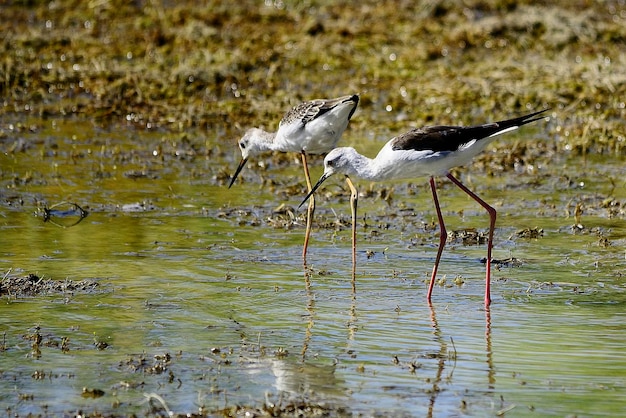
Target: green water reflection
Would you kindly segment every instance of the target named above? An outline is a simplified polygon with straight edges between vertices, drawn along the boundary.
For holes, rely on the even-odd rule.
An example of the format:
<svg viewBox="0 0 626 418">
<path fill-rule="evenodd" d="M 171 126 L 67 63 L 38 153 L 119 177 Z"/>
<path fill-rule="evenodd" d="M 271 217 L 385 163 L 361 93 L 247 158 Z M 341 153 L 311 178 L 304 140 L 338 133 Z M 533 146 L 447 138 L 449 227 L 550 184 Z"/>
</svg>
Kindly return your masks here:
<svg viewBox="0 0 626 418">
<path fill-rule="evenodd" d="M 21 415 L 86 410 L 144 414 L 150 409 L 144 394 L 157 393 L 175 413 L 211 410 L 237 404 L 259 405 L 280 395 L 329 402 L 361 414 L 430 415 L 592 415 L 621 416 L 626 404 L 625 285 L 623 275 L 625 260 L 624 187 L 611 190 L 601 178 L 623 170 L 623 160 L 588 161 L 584 173 L 567 164 L 568 178 L 585 177 L 585 186 L 565 185 L 559 176 L 546 170 L 537 175 L 471 176 L 467 181 L 499 210 L 494 257 L 518 259 L 522 264 L 494 270 L 492 309 L 487 314 L 482 307 L 485 247 L 451 241 L 440 265 L 445 282 L 435 288 L 432 309 L 425 302 L 426 283 L 436 251 L 437 231 L 428 227 L 435 217 L 425 181 L 395 184 L 392 206 L 376 198 L 361 198 L 360 242 L 356 296 L 351 292 L 349 229 L 315 229 L 309 259 L 312 271 L 307 287 L 300 256 L 303 227 L 299 222 L 285 227 L 272 222 L 273 209 L 282 203 L 296 207 L 300 197 L 262 188 L 252 166 L 242 177 L 247 181 L 228 191 L 218 174 L 236 166 L 236 152 L 208 158 L 200 152 L 185 161 L 173 153 L 156 159 L 152 150 L 174 147 L 173 139 L 158 133 L 133 133 L 136 158 L 113 150 L 127 139 L 111 132 L 86 131 L 98 137 L 99 148 L 67 138 L 58 128 L 27 136 L 34 144 L 31 152 L 2 154 L 2 205 L 0 209 L 0 265 L 5 276 L 34 274 L 45 279 L 95 280 L 99 286 L 94 292 L 59 292 L 33 297 L 2 294 L 0 333 L 5 341 L 0 356 L 0 406 Z M 487 216 L 464 196 L 443 182 L 442 205 L 449 229 L 487 228 Z M 89 210 L 89 216 L 72 228 L 60 228 L 34 216 L 38 205 L 72 200 Z M 317 218 L 324 225 L 349 217 L 347 201 L 320 194 Z M 264 174 L 298 185 L 298 166 Z M 543 236 L 531 239 L 518 237 L 520 228 L 543 228 Z M 103 389 L 105 396 L 93 398 L 82 396 L 83 387 Z M 586 204 L 577 229 L 574 211 L 577 201 Z M 30 337 L 39 332 L 43 343 L 34 351 Z M 152 173 L 138 178 L 127 174 L 136 170 Z M 328 184 L 328 190 L 339 191 L 339 182 Z M 373 140 L 363 147 L 374 150 L 379 144 Z M 54 153 L 48 154 L 46 144 L 55 142 Z M 609 197 L 618 205 L 600 204 Z M 35 163 L 46 168 L 43 172 L 32 169 Z"/>
</svg>

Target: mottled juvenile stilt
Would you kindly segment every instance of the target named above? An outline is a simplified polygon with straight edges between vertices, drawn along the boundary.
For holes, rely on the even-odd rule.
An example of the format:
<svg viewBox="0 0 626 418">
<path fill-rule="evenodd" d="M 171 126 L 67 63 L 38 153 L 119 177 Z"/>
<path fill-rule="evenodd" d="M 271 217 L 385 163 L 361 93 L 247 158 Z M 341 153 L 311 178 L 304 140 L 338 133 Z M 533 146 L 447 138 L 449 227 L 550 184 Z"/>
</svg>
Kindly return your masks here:
<svg viewBox="0 0 626 418">
<path fill-rule="evenodd" d="M 309 193 L 312 189 L 307 160 L 307 154 L 323 154 L 334 148 L 345 130 L 358 105 L 359 96 L 355 94 L 332 99 L 320 99 L 303 102 L 287 112 L 282 119 L 276 132 L 270 133 L 258 128 L 249 129 L 238 143 L 242 155 L 242 159 L 231 180 L 229 188 L 233 185 L 248 159 L 267 151 L 294 152 L 301 153 L 303 167 Z M 302 256 L 305 265 L 313 215 L 316 203 L 311 199 L 307 213 L 306 228 Z"/>
</svg>

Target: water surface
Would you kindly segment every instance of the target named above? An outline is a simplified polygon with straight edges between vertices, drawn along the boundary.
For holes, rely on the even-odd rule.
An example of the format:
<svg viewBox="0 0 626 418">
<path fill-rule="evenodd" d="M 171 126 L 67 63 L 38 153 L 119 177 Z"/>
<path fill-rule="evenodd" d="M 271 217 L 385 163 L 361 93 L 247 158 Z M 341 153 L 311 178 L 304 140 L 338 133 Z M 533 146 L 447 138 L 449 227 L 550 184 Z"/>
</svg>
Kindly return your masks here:
<svg viewBox="0 0 626 418">
<path fill-rule="evenodd" d="M 64 291 L 34 296 L 2 294 L 0 372 L 0 406 L 17 414 L 57 414 L 79 410 L 129 414 L 156 414 L 165 407 L 154 395 L 158 395 L 173 413 L 208 412 L 236 405 L 258 407 L 272 402 L 286 404 L 294 399 L 330 406 L 339 414 L 430 416 L 566 416 L 621 416 L 626 404 L 625 286 L 623 280 L 626 232 L 624 209 L 623 159 L 553 157 L 552 166 L 491 176 L 464 168 L 460 177 L 498 210 L 494 258 L 508 261 L 493 269 L 491 310 L 483 308 L 485 245 L 467 245 L 452 238 L 444 253 L 431 307 L 424 301 L 427 283 L 437 249 L 436 218 L 425 179 L 378 185 L 357 182 L 361 190 L 356 293 L 351 289 L 348 195 L 340 178 L 329 181 L 318 197 L 317 226 L 313 233 L 306 271 L 302 265 L 303 214 L 295 209 L 304 195 L 299 165 L 269 163 L 265 169 L 249 164 L 232 190 L 225 186 L 238 158 L 236 149 L 198 131 L 184 139 L 164 132 L 139 132 L 126 129 L 105 130 L 80 121 L 40 121 L 37 132 L 22 131 L 3 143 L 0 221 L 0 265 L 5 278 L 34 274 L 42 279 L 97 281 L 96 291 Z M 440 181 L 440 198 L 449 231 L 487 230 L 488 218 L 481 208 L 446 181 Z M 76 202 L 90 214 L 74 227 L 62 228 L 35 216 L 37 209 L 65 201 Z M 384 132 L 360 146 L 372 156 L 388 133 Z M 536 228 L 544 230 L 536 238 L 523 238 L 518 231 Z M 383 188 L 393 194 L 390 203 L 376 197 Z M 15 141 L 23 141 L 22 151 L 10 147 Z M 541 132 L 533 131 L 530 137 L 541 141 Z M 312 175 L 322 173 L 317 159 Z M 274 212 L 284 202 L 287 211 Z M 32 347 L 38 333 L 42 343 Z M 617 179 L 613 188 L 606 178 Z"/>
</svg>

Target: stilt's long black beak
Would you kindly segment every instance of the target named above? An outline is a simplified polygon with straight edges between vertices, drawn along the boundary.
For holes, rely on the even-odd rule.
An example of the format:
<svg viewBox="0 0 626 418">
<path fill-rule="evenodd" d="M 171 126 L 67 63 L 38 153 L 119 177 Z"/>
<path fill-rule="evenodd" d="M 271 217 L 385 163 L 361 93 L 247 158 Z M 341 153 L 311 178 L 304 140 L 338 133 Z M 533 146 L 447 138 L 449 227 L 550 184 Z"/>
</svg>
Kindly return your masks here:
<svg viewBox="0 0 626 418">
<path fill-rule="evenodd" d="M 243 158 L 245 159 L 242 159 L 235 173 L 232 177 L 231 181 L 229 185 L 229 189 L 233 185 L 237 177 L 243 168 L 247 161 L 247 159 Z"/>
<path fill-rule="evenodd" d="M 325 174 L 324 173 L 315 185 L 314 185 L 312 189 L 306 196 L 303 200 L 298 207 L 298 209 L 310 198 L 321 185 L 330 175 Z"/>
</svg>

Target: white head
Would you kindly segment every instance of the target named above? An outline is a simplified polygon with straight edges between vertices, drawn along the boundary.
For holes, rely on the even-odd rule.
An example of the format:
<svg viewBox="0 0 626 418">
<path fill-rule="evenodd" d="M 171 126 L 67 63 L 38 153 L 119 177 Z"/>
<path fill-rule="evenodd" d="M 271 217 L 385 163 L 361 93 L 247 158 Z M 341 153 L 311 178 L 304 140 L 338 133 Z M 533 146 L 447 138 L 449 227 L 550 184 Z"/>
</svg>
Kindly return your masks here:
<svg viewBox="0 0 626 418">
<path fill-rule="evenodd" d="M 242 159 L 233 176 L 230 183 L 229 188 L 233 185 L 237 177 L 247 162 L 248 158 L 256 156 L 269 149 L 268 142 L 271 142 L 271 134 L 269 134 L 263 130 L 258 128 L 252 128 L 247 130 L 243 137 L 237 142 L 242 155 Z"/>
<path fill-rule="evenodd" d="M 342 147 L 334 149 L 327 154 L 324 160 L 324 179 L 325 179 L 336 173 L 348 175 L 357 175 L 357 172 L 355 168 L 355 163 L 360 160 L 360 155 L 353 147 Z"/>
<path fill-rule="evenodd" d="M 247 130 L 243 137 L 238 141 L 238 145 L 242 154 L 242 158 L 246 160 L 250 157 L 256 156 L 267 149 L 264 145 L 265 139 L 267 134 L 264 130 L 257 128 L 252 128 Z"/>
<path fill-rule="evenodd" d="M 363 158 L 353 147 L 342 147 L 334 149 L 327 154 L 324 160 L 324 173 L 309 193 L 304 199 L 300 205 L 304 204 L 309 198 L 321 185 L 324 181 L 334 174 L 338 173 L 348 176 L 357 174 L 355 167 L 355 163 L 357 163 Z"/>
</svg>

